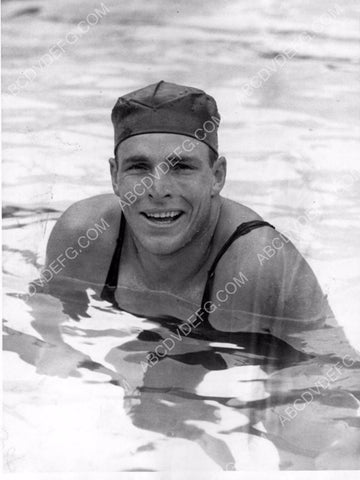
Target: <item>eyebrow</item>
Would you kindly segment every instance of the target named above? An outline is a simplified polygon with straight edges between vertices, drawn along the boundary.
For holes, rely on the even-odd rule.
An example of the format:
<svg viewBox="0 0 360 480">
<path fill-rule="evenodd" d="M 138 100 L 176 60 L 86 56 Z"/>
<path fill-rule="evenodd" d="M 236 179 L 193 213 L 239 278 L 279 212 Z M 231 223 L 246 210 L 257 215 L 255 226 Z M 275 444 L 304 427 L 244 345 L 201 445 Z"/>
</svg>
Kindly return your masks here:
<svg viewBox="0 0 360 480">
<path fill-rule="evenodd" d="M 136 154 L 138 155 L 132 155 L 126 158 L 122 161 L 122 165 L 123 167 L 127 167 L 127 166 L 139 163 L 143 163 L 150 164 L 151 160 L 146 156 L 141 154 Z M 192 163 L 197 162 L 197 158 L 192 157 L 187 155 L 181 155 L 180 153 L 180 158 L 176 156 L 171 160 L 175 163 Z M 167 157 L 165 157 L 164 160 L 165 162 Z"/>
<path fill-rule="evenodd" d="M 144 155 L 132 155 L 132 156 L 125 158 L 122 162 L 122 164 L 124 167 L 130 165 L 138 163 L 145 163 L 149 164 L 150 162 L 149 158 Z"/>
<path fill-rule="evenodd" d="M 177 162 L 175 163 L 193 163 L 198 161 L 198 159 L 194 157 L 191 157 L 187 155 L 181 155 L 180 153 L 180 158 L 175 156 L 174 163 L 176 158 Z"/>
<path fill-rule="evenodd" d="M 186 155 L 181 155 L 180 153 L 179 157 L 181 158 L 177 157 L 179 161 L 190 162 L 194 160 L 195 159 Z"/>
</svg>

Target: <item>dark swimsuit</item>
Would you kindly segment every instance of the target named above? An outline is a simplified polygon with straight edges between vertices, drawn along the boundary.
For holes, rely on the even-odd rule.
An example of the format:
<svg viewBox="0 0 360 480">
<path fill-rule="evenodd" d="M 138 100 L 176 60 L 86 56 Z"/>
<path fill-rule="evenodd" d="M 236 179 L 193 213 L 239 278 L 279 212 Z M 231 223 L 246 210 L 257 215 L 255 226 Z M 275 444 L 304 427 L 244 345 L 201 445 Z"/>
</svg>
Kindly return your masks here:
<svg viewBox="0 0 360 480">
<path fill-rule="evenodd" d="M 208 319 L 209 315 L 209 311 L 204 308 L 205 304 L 210 301 L 211 297 L 212 288 L 214 280 L 216 267 L 221 258 L 235 240 L 257 228 L 267 226 L 274 228 L 272 225 L 264 221 L 255 220 L 240 224 L 222 247 L 213 262 L 208 272 L 207 278 L 204 290 L 200 309 L 197 314 L 202 319 L 205 326 L 211 327 Z M 120 263 L 121 252 L 124 238 L 126 221 L 124 215 L 122 215 L 120 223 L 119 232 L 116 245 L 103 289 L 101 293 L 101 298 L 113 304 L 116 308 L 121 309 L 115 299 Z"/>
</svg>

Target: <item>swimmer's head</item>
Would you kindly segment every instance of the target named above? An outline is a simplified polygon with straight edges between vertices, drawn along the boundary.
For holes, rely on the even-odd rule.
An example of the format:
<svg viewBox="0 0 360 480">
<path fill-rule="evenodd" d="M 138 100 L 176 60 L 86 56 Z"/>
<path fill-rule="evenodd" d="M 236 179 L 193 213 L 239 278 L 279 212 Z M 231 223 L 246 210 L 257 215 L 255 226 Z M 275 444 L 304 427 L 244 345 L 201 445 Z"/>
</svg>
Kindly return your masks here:
<svg viewBox="0 0 360 480">
<path fill-rule="evenodd" d="M 142 134 L 159 133 L 168 133 L 182 135 L 203 143 L 207 145 L 213 153 L 209 155 L 212 162 L 218 157 L 218 137 L 217 133 L 220 122 L 220 117 L 215 100 L 203 91 L 196 88 L 161 81 L 130 93 L 119 98 L 112 111 L 112 120 L 114 127 L 114 149 L 115 157 L 118 145 L 128 138 Z"/>
<path fill-rule="evenodd" d="M 115 136 L 115 158 L 110 158 L 110 169 L 114 192 L 117 196 L 137 248 L 158 255 L 170 255 L 195 242 L 202 242 L 204 237 L 212 234 L 218 218 L 220 209 L 220 192 L 224 185 L 226 173 L 226 161 L 224 157 L 218 157 L 218 140 L 217 133 L 220 119 L 214 99 L 201 90 L 167 83 L 163 81 L 119 98 L 112 112 Z"/>
</svg>

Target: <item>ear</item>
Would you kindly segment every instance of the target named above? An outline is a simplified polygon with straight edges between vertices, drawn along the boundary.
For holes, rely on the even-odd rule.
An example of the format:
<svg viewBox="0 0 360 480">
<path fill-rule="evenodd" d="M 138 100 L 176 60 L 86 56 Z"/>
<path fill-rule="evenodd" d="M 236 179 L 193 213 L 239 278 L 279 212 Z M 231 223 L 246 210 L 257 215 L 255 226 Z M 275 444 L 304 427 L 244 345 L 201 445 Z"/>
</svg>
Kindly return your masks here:
<svg viewBox="0 0 360 480">
<path fill-rule="evenodd" d="M 212 196 L 218 195 L 221 191 L 225 183 L 226 176 L 227 162 L 225 157 L 224 156 L 220 156 L 214 163 L 212 168 L 213 176 Z"/>
<path fill-rule="evenodd" d="M 115 195 L 119 196 L 118 189 L 118 160 L 112 157 L 109 159 L 110 171 L 113 189 Z"/>
</svg>

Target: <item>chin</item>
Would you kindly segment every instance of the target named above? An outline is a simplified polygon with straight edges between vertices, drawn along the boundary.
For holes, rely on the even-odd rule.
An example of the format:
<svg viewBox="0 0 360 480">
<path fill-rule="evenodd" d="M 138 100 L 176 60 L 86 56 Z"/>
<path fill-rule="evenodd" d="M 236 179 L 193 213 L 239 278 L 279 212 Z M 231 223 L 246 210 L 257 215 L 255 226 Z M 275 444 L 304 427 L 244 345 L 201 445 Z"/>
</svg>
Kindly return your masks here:
<svg viewBox="0 0 360 480">
<path fill-rule="evenodd" d="M 163 241 L 155 240 L 151 241 L 151 239 L 147 239 L 147 240 L 141 243 L 144 249 L 150 253 L 154 255 L 169 255 L 174 254 L 178 251 L 185 245 L 185 241 L 173 240 L 161 240 Z"/>
</svg>

